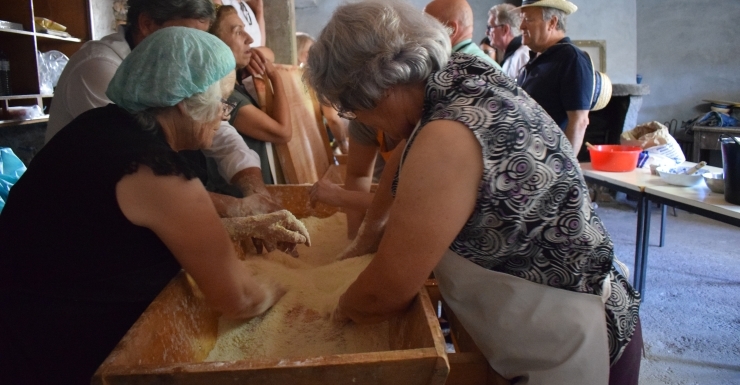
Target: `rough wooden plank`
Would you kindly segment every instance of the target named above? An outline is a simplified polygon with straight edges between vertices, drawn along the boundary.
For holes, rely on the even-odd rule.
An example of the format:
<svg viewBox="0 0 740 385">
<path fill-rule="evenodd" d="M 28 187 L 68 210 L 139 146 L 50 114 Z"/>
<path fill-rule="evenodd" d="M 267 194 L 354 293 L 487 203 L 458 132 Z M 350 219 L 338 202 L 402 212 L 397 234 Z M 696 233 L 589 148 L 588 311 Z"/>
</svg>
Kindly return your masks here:
<svg viewBox="0 0 740 385">
<path fill-rule="evenodd" d="M 429 278 L 424 286 L 428 293 L 430 302 L 435 310 L 438 302 L 442 301 L 445 313 L 450 326 L 450 331 L 456 351 L 455 353 L 447 353 L 450 367 L 450 372 L 446 382 L 447 385 L 510 385 L 509 381 L 504 378 L 490 367 L 485 357 L 450 308 L 444 302 L 435 279 Z"/>
<path fill-rule="evenodd" d="M 190 289 L 185 274 L 181 273 L 159 295 L 97 371 L 93 379 L 93 384 L 117 385 L 176 383 L 181 384 L 232 384 L 237 383 L 262 384 L 380 384 L 441 385 L 445 383 L 449 370 L 443 338 L 427 293 L 424 289 L 405 314 L 391 320 L 391 351 L 333 355 L 301 359 L 255 359 L 227 362 L 203 362 L 216 340 L 218 315 L 209 309 Z M 313 208 L 307 202 L 308 186 L 269 186 L 270 191 L 290 210 L 300 217 L 308 215 L 327 216 L 336 212 L 336 208 L 318 206 Z"/>
</svg>

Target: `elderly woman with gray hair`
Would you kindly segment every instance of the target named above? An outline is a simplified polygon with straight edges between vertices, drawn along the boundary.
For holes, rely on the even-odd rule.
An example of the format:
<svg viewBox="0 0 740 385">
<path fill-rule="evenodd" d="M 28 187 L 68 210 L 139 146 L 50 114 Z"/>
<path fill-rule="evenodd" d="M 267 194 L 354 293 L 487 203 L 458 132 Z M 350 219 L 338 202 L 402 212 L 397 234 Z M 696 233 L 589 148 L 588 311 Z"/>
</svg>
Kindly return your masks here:
<svg viewBox="0 0 740 385">
<path fill-rule="evenodd" d="M 235 250 L 207 192 L 177 151 L 209 147 L 221 120 L 232 109 L 222 101 L 233 89 L 235 61 L 230 49 L 216 37 L 193 28 L 171 27 L 156 31 L 135 48 L 118 69 L 106 92 L 114 104 L 84 112 L 63 129 L 35 157 L 32 164 L 10 193 L 0 221 L 0 344 L 0 384 L 75 383 L 88 383 L 96 369 L 158 293 L 183 268 L 195 280 L 210 305 L 230 318 L 250 318 L 265 312 L 283 295 L 283 290 L 267 282 L 257 282 L 238 259 Z M 280 212 L 261 216 L 231 220 L 240 233 L 274 242 L 306 243 L 308 235 L 292 216 Z"/>
<path fill-rule="evenodd" d="M 531 384 L 579 384 L 636 383 L 642 342 L 638 315 L 640 296 L 614 266 L 614 251 L 610 237 L 589 202 L 587 188 L 569 142 L 547 113 L 508 77 L 477 58 L 463 54 L 450 54 L 450 44 L 442 25 L 406 3 L 371 1 L 339 6 L 310 51 L 306 77 L 323 103 L 332 104 L 343 116 L 384 131 L 389 136 L 408 139 L 408 145 L 396 152 L 387 167 L 395 163 L 399 172 L 383 178 L 359 234 L 343 258 L 375 252 L 375 258 L 341 297 L 333 315 L 337 321 L 376 322 L 406 309 L 433 270 L 443 296 L 497 372 L 510 379 Z"/>
</svg>

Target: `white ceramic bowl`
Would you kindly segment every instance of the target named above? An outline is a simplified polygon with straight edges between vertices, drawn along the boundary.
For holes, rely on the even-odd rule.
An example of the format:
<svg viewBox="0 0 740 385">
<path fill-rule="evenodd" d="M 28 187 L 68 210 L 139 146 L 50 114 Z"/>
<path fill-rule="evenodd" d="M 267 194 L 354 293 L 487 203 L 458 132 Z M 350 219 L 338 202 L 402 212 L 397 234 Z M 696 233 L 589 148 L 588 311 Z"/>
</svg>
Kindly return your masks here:
<svg viewBox="0 0 740 385">
<path fill-rule="evenodd" d="M 667 183 L 678 186 L 691 187 L 699 184 L 704 181 L 703 174 L 699 172 L 689 175 L 683 174 L 691 167 L 679 167 L 663 166 L 656 169 L 661 179 Z"/>
</svg>

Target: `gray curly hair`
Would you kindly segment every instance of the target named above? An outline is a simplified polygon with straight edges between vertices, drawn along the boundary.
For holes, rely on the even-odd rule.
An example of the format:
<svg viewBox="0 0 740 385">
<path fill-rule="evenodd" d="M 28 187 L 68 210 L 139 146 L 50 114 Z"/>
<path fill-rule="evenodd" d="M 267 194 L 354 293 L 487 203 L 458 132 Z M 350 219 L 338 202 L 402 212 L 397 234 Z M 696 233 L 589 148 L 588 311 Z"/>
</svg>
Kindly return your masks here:
<svg viewBox="0 0 740 385">
<path fill-rule="evenodd" d="M 521 11 L 513 5 L 506 3 L 495 5 L 489 10 L 489 16 L 494 16 L 494 22 L 498 25 L 508 25 L 510 28 L 513 36 L 517 36 L 521 34 L 519 27 L 521 23 Z"/>
<path fill-rule="evenodd" d="M 374 108 L 386 90 L 395 85 L 407 84 L 426 80 L 432 72 L 440 70 L 449 60 L 451 50 L 449 38 L 442 24 L 430 16 L 404 2 L 392 0 L 371 0 L 355 3 L 346 3 L 337 8 L 332 17 L 309 52 L 308 65 L 304 78 L 314 89 L 321 103 L 331 105 L 340 110 L 365 110 Z"/>
<path fill-rule="evenodd" d="M 557 22 L 556 29 L 560 31 L 566 32 L 567 17 L 566 13 L 558 9 L 549 7 L 542 7 L 543 16 L 543 20 L 547 22 L 553 17 L 557 17 Z"/>
</svg>

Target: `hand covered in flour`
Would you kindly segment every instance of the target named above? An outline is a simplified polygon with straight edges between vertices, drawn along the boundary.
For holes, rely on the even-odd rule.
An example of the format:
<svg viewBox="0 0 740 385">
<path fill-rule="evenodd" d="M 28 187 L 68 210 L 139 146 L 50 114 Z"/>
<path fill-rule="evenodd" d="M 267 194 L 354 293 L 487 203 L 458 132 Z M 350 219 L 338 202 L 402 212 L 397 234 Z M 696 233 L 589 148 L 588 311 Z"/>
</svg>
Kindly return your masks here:
<svg viewBox="0 0 740 385">
<path fill-rule="evenodd" d="M 342 260 L 360 256 L 377 252 L 378 246 L 384 232 L 384 228 L 368 224 L 365 220 L 360 227 L 357 236 L 347 248 L 338 255 L 337 260 Z"/>
<path fill-rule="evenodd" d="M 268 252 L 278 249 L 295 256 L 295 245 L 300 244 L 310 245 L 310 237 L 306 228 L 293 214 L 286 210 L 281 210 L 272 213 L 256 215 L 245 217 L 222 218 L 222 222 L 234 242 L 241 242 L 246 239 L 252 238 L 259 254 L 262 250 L 263 245 Z"/>
<path fill-rule="evenodd" d="M 279 284 L 272 282 L 260 283 L 259 285 L 263 292 L 260 298 L 256 298 L 257 301 L 247 308 L 243 310 L 239 318 L 248 319 L 255 317 L 265 312 L 275 304 L 286 294 L 286 290 Z"/>
<path fill-rule="evenodd" d="M 227 210 L 227 215 L 230 217 L 247 217 L 260 214 L 265 214 L 278 211 L 283 209 L 283 207 L 276 203 L 270 195 L 265 194 L 255 193 L 243 198 L 239 199 L 234 203 L 230 204 Z"/>
</svg>

